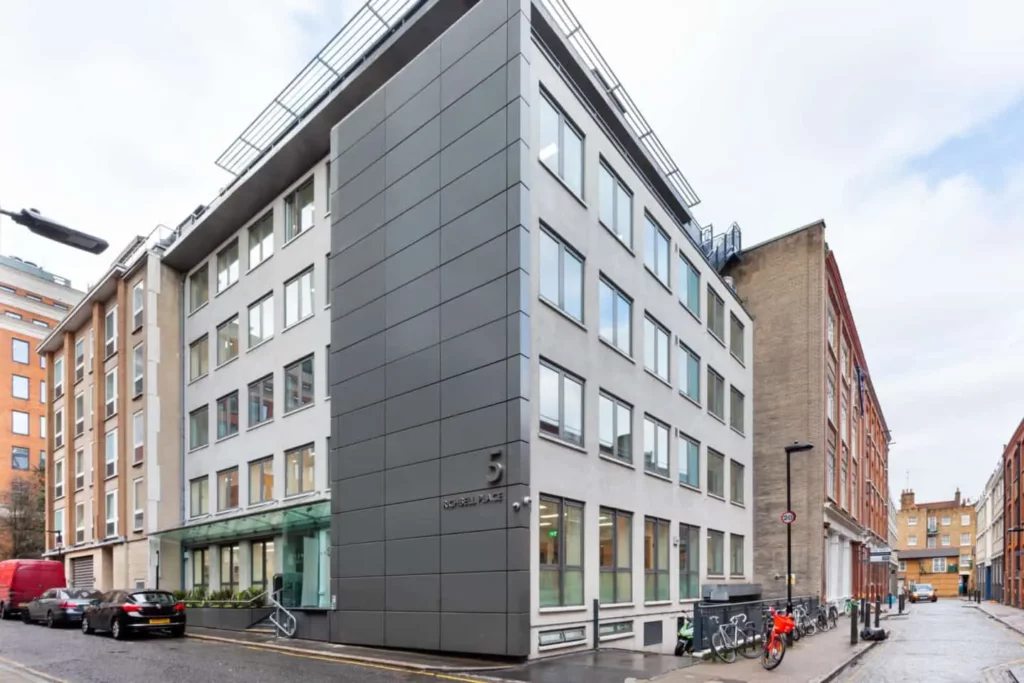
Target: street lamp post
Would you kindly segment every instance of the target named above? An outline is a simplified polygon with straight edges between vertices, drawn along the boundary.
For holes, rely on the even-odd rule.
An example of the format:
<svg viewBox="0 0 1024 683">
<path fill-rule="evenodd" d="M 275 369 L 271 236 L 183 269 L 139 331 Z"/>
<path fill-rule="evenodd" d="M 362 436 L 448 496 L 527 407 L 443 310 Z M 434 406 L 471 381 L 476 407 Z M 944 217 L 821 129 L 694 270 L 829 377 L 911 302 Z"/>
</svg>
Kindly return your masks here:
<svg viewBox="0 0 1024 683">
<path fill-rule="evenodd" d="M 11 217 L 15 222 L 27 228 L 32 232 L 46 239 L 94 254 L 102 254 L 108 247 L 108 243 L 101 238 L 75 230 L 42 215 L 37 209 L 31 208 L 18 211 L 8 211 L 0 208 L 0 214 Z"/>
<path fill-rule="evenodd" d="M 787 591 L 787 614 L 793 615 L 792 592 L 792 524 L 794 516 L 792 511 L 791 498 L 791 454 L 812 450 L 813 444 L 796 442 L 785 447 L 786 459 L 786 512 L 789 516 L 789 521 L 786 522 L 787 532 L 787 571 L 786 575 Z"/>
</svg>

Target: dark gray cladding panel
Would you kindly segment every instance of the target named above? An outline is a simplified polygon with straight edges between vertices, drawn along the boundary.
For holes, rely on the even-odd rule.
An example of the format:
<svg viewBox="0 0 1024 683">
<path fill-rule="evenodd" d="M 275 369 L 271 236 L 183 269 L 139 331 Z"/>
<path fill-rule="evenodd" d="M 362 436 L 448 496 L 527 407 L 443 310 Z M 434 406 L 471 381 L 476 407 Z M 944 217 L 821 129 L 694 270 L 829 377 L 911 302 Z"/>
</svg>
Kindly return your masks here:
<svg viewBox="0 0 1024 683">
<path fill-rule="evenodd" d="M 331 625 L 334 640 L 406 648 L 523 655 L 529 641 L 529 506 L 513 507 L 529 493 L 529 232 L 531 225 L 528 181 L 529 95 L 516 90 L 528 80 L 529 61 L 520 54 L 531 39 L 517 0 L 480 0 L 457 25 L 410 62 L 358 116 L 333 134 L 337 209 L 332 213 L 331 336 L 332 446 L 332 583 L 337 606 Z"/>
</svg>

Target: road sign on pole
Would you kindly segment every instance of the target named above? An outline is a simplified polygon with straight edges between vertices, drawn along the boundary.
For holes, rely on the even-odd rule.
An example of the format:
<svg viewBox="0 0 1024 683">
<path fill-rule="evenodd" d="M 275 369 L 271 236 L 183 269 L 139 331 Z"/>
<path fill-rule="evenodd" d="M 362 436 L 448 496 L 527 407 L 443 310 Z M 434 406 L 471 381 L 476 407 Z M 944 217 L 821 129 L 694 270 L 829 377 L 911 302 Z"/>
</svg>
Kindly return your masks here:
<svg viewBox="0 0 1024 683">
<path fill-rule="evenodd" d="M 788 525 L 793 523 L 796 518 L 795 512 L 787 510 L 781 514 L 781 520 L 783 523 Z"/>
</svg>

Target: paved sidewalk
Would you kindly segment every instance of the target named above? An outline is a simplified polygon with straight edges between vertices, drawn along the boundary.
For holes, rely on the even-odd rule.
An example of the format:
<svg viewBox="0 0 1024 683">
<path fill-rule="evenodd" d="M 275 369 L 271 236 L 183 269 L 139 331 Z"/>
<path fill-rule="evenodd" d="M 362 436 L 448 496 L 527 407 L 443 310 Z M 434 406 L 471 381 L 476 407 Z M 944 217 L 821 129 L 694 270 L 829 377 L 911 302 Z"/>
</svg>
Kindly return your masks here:
<svg viewBox="0 0 1024 683">
<path fill-rule="evenodd" d="M 860 640 L 856 646 L 850 646 L 850 627 L 849 618 L 840 618 L 836 629 L 807 638 L 803 638 L 788 649 L 782 662 L 775 671 L 767 671 L 761 666 L 760 659 L 749 660 L 739 656 L 734 664 L 711 661 L 671 673 L 655 679 L 656 683 L 752 683 L 806 682 L 824 683 L 837 677 L 840 672 L 875 646 L 885 641 L 865 642 Z"/>
<path fill-rule="evenodd" d="M 1024 635 L 1024 610 L 999 603 L 988 601 L 980 603 L 965 602 L 963 606 L 967 608 L 975 608 L 985 613 L 1008 628 Z"/>
</svg>

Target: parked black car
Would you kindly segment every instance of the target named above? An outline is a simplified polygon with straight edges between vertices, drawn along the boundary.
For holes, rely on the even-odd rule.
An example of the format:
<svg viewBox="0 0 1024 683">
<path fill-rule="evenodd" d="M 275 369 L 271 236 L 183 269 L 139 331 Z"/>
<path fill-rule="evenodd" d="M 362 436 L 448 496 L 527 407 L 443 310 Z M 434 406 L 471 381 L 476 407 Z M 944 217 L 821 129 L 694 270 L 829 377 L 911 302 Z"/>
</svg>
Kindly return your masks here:
<svg viewBox="0 0 1024 683">
<path fill-rule="evenodd" d="M 91 634 L 97 631 L 109 631 L 116 640 L 124 639 L 134 634 L 152 631 L 168 630 L 173 637 L 181 637 L 185 635 L 186 619 L 184 604 L 176 601 L 170 591 L 141 589 L 137 590 L 116 590 L 105 593 L 84 609 L 81 625 L 83 634 Z"/>
<path fill-rule="evenodd" d="M 61 588 L 54 588 L 45 591 L 38 597 L 28 602 L 22 612 L 22 621 L 27 624 L 42 621 L 50 628 L 81 621 L 83 608 L 102 596 L 98 591 Z"/>
</svg>

